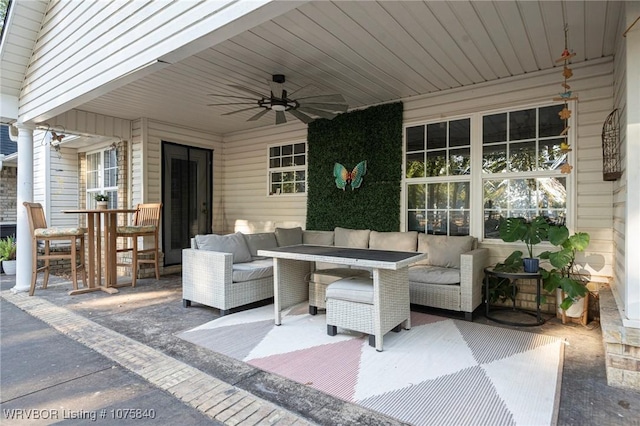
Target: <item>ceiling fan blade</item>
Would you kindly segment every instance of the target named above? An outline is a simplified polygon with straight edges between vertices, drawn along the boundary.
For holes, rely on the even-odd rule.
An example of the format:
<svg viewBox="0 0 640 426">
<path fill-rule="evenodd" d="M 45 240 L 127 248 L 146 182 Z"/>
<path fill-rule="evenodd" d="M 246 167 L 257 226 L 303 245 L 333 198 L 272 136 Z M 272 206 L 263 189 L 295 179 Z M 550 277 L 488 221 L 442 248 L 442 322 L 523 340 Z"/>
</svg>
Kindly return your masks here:
<svg viewBox="0 0 640 426">
<path fill-rule="evenodd" d="M 255 121 L 262 117 L 263 116 L 268 112 L 271 110 L 266 108 L 264 110 L 259 112 L 247 120 L 248 121 Z"/>
<path fill-rule="evenodd" d="M 306 124 L 308 124 L 314 121 L 315 120 L 311 117 L 298 110 L 294 109 L 291 109 L 286 112 L 288 112 Z"/>
<path fill-rule="evenodd" d="M 254 106 L 256 107 L 252 107 L 239 110 L 226 113 L 222 114 L 223 115 L 230 115 L 246 111 L 251 110 L 257 108 L 262 108 L 258 106 Z"/>
<path fill-rule="evenodd" d="M 312 114 L 324 118 L 331 119 L 336 118 L 337 114 L 322 110 L 314 108 L 299 106 L 298 110 Z"/>
<path fill-rule="evenodd" d="M 272 81 L 269 81 L 269 85 L 271 92 L 273 96 L 279 99 L 283 99 L 283 84 Z"/>
<path fill-rule="evenodd" d="M 293 99 L 296 97 L 313 96 L 319 95 L 322 94 L 321 90 L 316 86 L 312 84 L 303 87 L 289 94 L 289 97 Z"/>
<path fill-rule="evenodd" d="M 283 111 L 276 111 L 276 125 L 286 123 L 287 121 L 285 115 Z"/>
<path fill-rule="evenodd" d="M 217 106 L 236 105 L 257 105 L 257 102 L 255 101 L 253 102 L 239 102 L 225 103 L 207 104 L 207 106 Z"/>
<path fill-rule="evenodd" d="M 250 100 L 255 100 L 255 98 L 249 97 L 236 96 L 232 95 L 220 94 L 208 94 L 208 96 L 220 97 L 229 98 L 239 99 Z"/>
<path fill-rule="evenodd" d="M 237 85 L 229 85 L 229 87 L 230 87 L 250 93 L 257 96 L 261 98 L 267 98 L 270 96 L 267 96 L 256 91 L 252 90 L 252 89 Z"/>
<path fill-rule="evenodd" d="M 346 103 L 346 101 L 341 94 L 331 94 L 327 95 L 321 95 L 298 98 L 296 99 L 299 101 L 303 100 L 311 102 L 317 102 L 340 103 Z"/>
<path fill-rule="evenodd" d="M 316 108 L 325 110 L 334 111 L 339 111 L 344 112 L 348 110 L 348 105 L 344 104 L 324 103 L 313 103 L 301 102 L 299 106 Z"/>
</svg>

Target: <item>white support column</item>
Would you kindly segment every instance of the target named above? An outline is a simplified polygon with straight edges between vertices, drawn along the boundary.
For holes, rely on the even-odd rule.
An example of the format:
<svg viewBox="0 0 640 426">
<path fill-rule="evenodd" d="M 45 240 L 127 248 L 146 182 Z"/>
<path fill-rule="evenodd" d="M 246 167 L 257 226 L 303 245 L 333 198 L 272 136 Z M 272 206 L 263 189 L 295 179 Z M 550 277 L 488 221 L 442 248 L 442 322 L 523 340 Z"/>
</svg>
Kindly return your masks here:
<svg viewBox="0 0 640 426">
<path fill-rule="evenodd" d="M 630 28 L 626 34 L 626 98 L 627 102 L 626 111 L 626 163 L 625 167 L 626 181 L 626 207 L 625 246 L 626 279 L 624 301 L 625 318 L 623 318 L 623 324 L 627 327 L 640 328 L 640 261 L 640 241 L 638 237 L 640 233 L 640 179 L 640 170 L 638 166 L 640 162 L 640 22 L 635 22 L 640 13 L 640 2 L 625 2 L 626 16 L 626 28 Z"/>
<path fill-rule="evenodd" d="M 22 202 L 33 202 L 33 165 L 34 151 L 33 134 L 35 126 L 20 123 L 15 125 L 18 129 L 18 140 L 17 144 L 18 150 L 17 191 L 17 227 L 16 231 L 17 255 L 16 285 L 12 288 L 13 293 L 29 291 L 32 269 L 31 235 L 29 225 L 27 212 Z"/>
</svg>

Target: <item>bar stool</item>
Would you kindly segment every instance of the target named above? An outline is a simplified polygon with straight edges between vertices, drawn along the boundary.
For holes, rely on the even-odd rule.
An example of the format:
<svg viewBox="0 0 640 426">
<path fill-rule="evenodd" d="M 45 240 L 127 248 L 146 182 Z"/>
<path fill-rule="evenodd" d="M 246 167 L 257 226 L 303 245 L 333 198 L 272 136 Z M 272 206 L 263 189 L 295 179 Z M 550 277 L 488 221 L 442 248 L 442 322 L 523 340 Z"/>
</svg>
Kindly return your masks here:
<svg viewBox="0 0 640 426">
<path fill-rule="evenodd" d="M 78 289 L 77 280 L 77 273 L 82 270 L 83 274 L 82 282 L 85 287 L 87 280 L 84 254 L 86 229 L 78 227 L 48 227 L 46 221 L 43 208 L 40 203 L 34 203 L 24 202 L 23 204 L 27 210 L 32 240 L 32 263 L 33 261 L 32 274 L 29 295 L 33 297 L 38 272 L 44 271 L 43 289 L 47 288 L 50 271 L 50 260 L 65 259 L 70 259 L 73 287 L 74 291 Z M 66 241 L 70 241 L 70 251 L 58 252 L 50 253 L 50 241 Z M 44 254 L 39 254 L 38 249 L 38 240 L 44 241 Z M 76 264 L 78 252 L 76 247 L 78 240 L 80 243 L 80 263 Z M 38 269 L 38 261 L 44 261 L 44 266 Z"/>
<path fill-rule="evenodd" d="M 131 239 L 132 243 L 132 247 L 118 249 L 117 253 L 132 252 L 132 261 L 130 264 L 121 262 L 116 264 L 119 266 L 132 267 L 132 286 L 135 288 L 139 264 L 144 263 L 154 264 L 156 279 L 160 280 L 159 265 L 159 226 L 161 213 L 162 203 L 150 203 L 146 204 L 138 204 L 133 219 L 133 225 L 117 227 L 116 238 L 122 238 Z M 154 241 L 154 247 L 149 249 L 138 250 L 138 237 L 153 237 Z M 140 258 L 139 254 L 154 253 L 151 259 Z"/>
</svg>

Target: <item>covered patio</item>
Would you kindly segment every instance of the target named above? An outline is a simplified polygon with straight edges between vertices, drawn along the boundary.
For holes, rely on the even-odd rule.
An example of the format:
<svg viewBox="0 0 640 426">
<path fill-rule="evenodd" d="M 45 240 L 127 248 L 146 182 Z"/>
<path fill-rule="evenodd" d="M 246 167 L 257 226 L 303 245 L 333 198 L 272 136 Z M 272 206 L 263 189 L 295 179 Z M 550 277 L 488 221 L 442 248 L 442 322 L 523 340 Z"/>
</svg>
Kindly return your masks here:
<svg viewBox="0 0 640 426">
<path fill-rule="evenodd" d="M 392 103 L 402 104 L 398 188 L 396 209 L 387 215 L 399 218 L 396 231 L 442 232 L 450 236 L 455 231 L 477 238 L 480 247 L 489 249 L 491 265 L 504 260 L 516 247 L 497 239 L 487 224 L 494 216 L 552 214 L 574 232 L 589 232 L 592 244 L 577 260 L 596 293 L 606 294 L 606 333 L 550 321 L 540 330 L 556 335 L 571 334 L 564 374 L 561 423 L 591 422 L 573 407 L 615 423 L 618 391 L 602 384 L 639 389 L 640 283 L 640 243 L 636 237 L 640 232 L 640 176 L 635 165 L 640 162 L 640 25 L 640 4 L 614 1 L 396 2 L 243 1 L 217 2 L 84 2 L 12 1 L 2 35 L 1 120 L 18 144 L 16 207 L 25 202 L 42 202 L 50 225 L 78 226 L 78 219 L 61 211 L 91 207 L 96 193 L 108 194 L 115 208 L 130 209 L 141 203 L 163 202 L 161 281 L 147 280 L 134 289 L 123 288 L 120 295 L 92 294 L 68 299 L 58 289 L 35 292 L 37 296 L 73 310 L 91 300 L 111 313 L 119 301 L 141 299 L 139 308 L 130 301 L 132 319 L 155 299 L 169 307 L 176 324 L 215 314 L 207 310 L 183 310 L 179 305 L 181 251 L 195 234 L 259 233 L 285 227 L 309 227 L 312 185 L 308 153 L 315 148 L 307 129 L 338 113 L 349 114 Z M 32 267 L 26 211 L 16 208 L 18 270 L 12 290 L 17 293 L 28 291 Z M 602 134 L 606 118 L 615 111 L 619 116 L 617 180 L 605 180 Z M 486 159 L 493 148 L 517 159 L 532 154 L 536 167 L 487 170 Z M 542 136 L 544 111 L 565 107 L 563 135 Z M 446 128 L 443 147 L 417 146 L 410 135 Z M 356 142 L 335 153 L 335 162 L 362 161 L 350 156 L 377 149 Z M 580 393 L 585 386 L 595 393 L 612 396 L 597 411 Z M 524 143 L 514 135 L 521 118 L 539 131 Z M 494 207 L 495 187 L 509 187 L 511 196 L 504 206 Z M 429 169 L 430 156 L 442 156 L 449 165 L 440 170 Z M 443 193 L 456 198 L 439 204 L 428 197 L 444 185 Z M 127 320 L 117 332 L 148 337 Z M 452 139 L 460 124 L 468 131 L 464 144 Z M 559 158 L 542 158 L 562 144 L 567 148 Z M 369 162 L 371 176 L 386 165 Z M 318 96 L 305 111 L 299 101 Z M 151 340 L 176 331 L 160 328 Z M 580 372 L 586 351 L 589 375 Z"/>
<path fill-rule="evenodd" d="M 34 315 L 39 315 L 32 308 L 40 303 L 32 299 L 41 300 L 129 338 L 197 369 L 236 388 L 244 390 L 316 424 L 403 424 L 388 417 L 330 396 L 312 388 L 257 369 L 178 338 L 177 333 L 209 321 L 217 316 L 216 309 L 200 306 L 186 309 L 181 306 L 181 290 L 180 275 L 166 275 L 159 281 L 143 278 L 135 289 L 123 288 L 118 295 L 108 295 L 100 292 L 84 295 L 80 298 L 71 298 L 66 294 L 72 283 L 61 277 L 55 277 L 47 290 L 38 292 L 34 298 L 20 297 L 9 292 L 14 280 L 2 278 L 2 298 Z M 600 327 L 597 321 L 591 322 L 587 327 L 577 324 L 562 325 L 560 319 L 551 318 L 534 332 L 566 339 L 557 424 L 606 425 L 625 425 L 640 415 L 637 392 L 607 386 L 604 368 L 605 360 Z M 156 409 L 159 419 L 168 414 L 161 407 L 141 406 L 140 409 Z M 485 318 L 478 318 L 475 322 L 486 323 Z"/>
</svg>

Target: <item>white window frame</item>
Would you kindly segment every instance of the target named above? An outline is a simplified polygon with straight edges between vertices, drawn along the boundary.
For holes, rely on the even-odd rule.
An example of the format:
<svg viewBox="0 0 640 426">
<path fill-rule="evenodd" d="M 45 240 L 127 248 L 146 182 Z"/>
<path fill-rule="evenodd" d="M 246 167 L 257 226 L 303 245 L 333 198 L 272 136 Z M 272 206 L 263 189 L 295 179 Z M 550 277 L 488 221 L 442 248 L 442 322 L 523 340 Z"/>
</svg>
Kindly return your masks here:
<svg viewBox="0 0 640 426">
<path fill-rule="evenodd" d="M 403 152 L 402 173 L 403 179 L 402 190 L 402 229 L 407 230 L 409 225 L 407 221 L 408 215 L 408 203 L 407 201 L 409 185 L 418 184 L 456 183 L 463 182 L 468 182 L 470 190 L 469 203 L 469 234 L 471 236 L 473 219 L 473 181 L 472 177 L 475 164 L 473 160 L 474 146 L 474 137 L 473 133 L 474 125 L 473 114 L 465 114 L 465 115 L 446 117 L 440 117 L 435 119 L 407 124 L 403 126 Z M 433 124 L 462 120 L 465 119 L 470 119 L 470 158 L 471 170 L 469 174 L 457 175 L 429 176 L 414 178 L 408 178 L 406 167 L 407 146 L 406 142 L 407 134 L 407 129 L 411 127 L 422 126 L 426 129 L 428 125 Z M 447 152 L 447 157 L 450 150 L 454 150 L 460 147 L 450 147 L 448 138 L 446 148 L 439 149 Z M 456 210 L 448 207 L 446 211 L 450 212 Z M 449 228 L 446 233 L 449 234 Z M 427 211 L 432 209 L 426 208 Z M 425 148 L 425 152 L 429 150 Z"/>
<path fill-rule="evenodd" d="M 300 140 L 291 142 L 272 144 L 268 145 L 266 158 L 267 164 L 267 185 L 266 192 L 268 197 L 280 197 L 303 196 L 307 196 L 308 186 L 308 145 L 306 140 Z M 292 172 L 294 173 L 304 171 L 305 176 L 304 183 L 305 192 L 289 192 L 285 193 L 272 191 L 272 175 L 275 173 L 283 173 Z M 278 147 L 282 150 L 282 147 L 291 146 L 293 156 L 294 147 L 299 144 L 304 144 L 304 165 L 283 166 L 275 167 L 271 167 L 271 152 L 272 148 Z M 294 179 L 294 187 L 296 181 Z"/>
<path fill-rule="evenodd" d="M 566 225 L 571 232 L 575 228 L 576 212 L 576 198 L 575 193 L 577 168 L 576 163 L 577 125 L 577 106 L 575 101 L 569 101 L 568 108 L 573 112 L 568 121 L 569 129 L 567 140 L 572 149 L 567 156 L 567 162 L 574 167 L 570 174 L 563 174 L 558 170 L 546 170 L 530 172 L 506 172 L 498 174 L 485 174 L 482 169 L 483 144 L 482 139 L 482 117 L 488 115 L 556 105 L 561 104 L 550 100 L 531 103 L 514 105 L 497 109 L 488 109 L 462 115 L 442 116 L 428 120 L 423 120 L 403 124 L 403 145 L 401 210 L 401 227 L 406 231 L 408 227 L 407 218 L 408 214 L 407 197 L 409 184 L 418 183 L 427 183 L 450 182 L 470 180 L 471 195 L 470 202 L 470 230 L 469 234 L 486 243 L 502 243 L 501 239 L 484 239 L 484 209 L 483 190 L 485 181 L 499 178 L 508 179 L 556 177 L 565 177 L 567 193 L 566 210 Z M 454 121 L 463 118 L 471 118 L 471 175 L 459 175 L 417 178 L 406 178 L 406 134 L 407 128 L 421 125 L 425 125 L 446 121 Z"/>
<path fill-rule="evenodd" d="M 479 240 L 486 242 L 503 243 L 499 238 L 484 238 L 484 184 L 486 180 L 507 179 L 532 179 L 562 177 L 566 178 L 566 225 L 571 231 L 574 227 L 576 211 L 575 182 L 574 176 L 577 172 L 575 161 L 576 136 L 577 132 L 576 119 L 577 106 L 574 100 L 568 103 L 568 107 L 572 112 L 571 116 L 568 121 L 569 131 L 566 139 L 573 150 L 567 153 L 567 162 L 574 167 L 570 174 L 562 174 L 560 169 L 516 172 L 508 171 L 492 174 L 484 173 L 482 169 L 482 116 L 538 108 L 561 105 L 559 102 L 549 101 L 514 106 L 490 111 L 484 111 L 477 113 L 479 125 L 478 145 L 479 177 L 480 185 L 478 189 L 478 222 L 479 227 L 477 231 Z"/>
<path fill-rule="evenodd" d="M 105 165 L 105 154 L 112 151 L 109 147 L 103 147 L 105 148 L 86 152 L 85 155 L 86 160 L 85 163 L 86 200 L 86 204 L 87 208 L 96 208 L 95 194 L 115 193 L 116 197 L 110 197 L 108 206 L 111 208 L 117 208 L 117 195 L 118 191 L 117 180 L 119 166 L 117 163 L 117 154 L 115 167 L 116 173 L 116 186 L 104 186 Z M 98 170 L 97 171 L 98 175 L 97 179 L 99 186 L 95 188 L 89 188 L 89 156 L 94 155 L 100 153 Z"/>
</svg>

